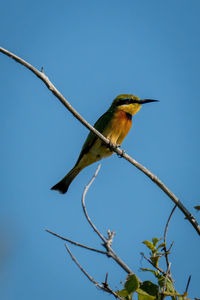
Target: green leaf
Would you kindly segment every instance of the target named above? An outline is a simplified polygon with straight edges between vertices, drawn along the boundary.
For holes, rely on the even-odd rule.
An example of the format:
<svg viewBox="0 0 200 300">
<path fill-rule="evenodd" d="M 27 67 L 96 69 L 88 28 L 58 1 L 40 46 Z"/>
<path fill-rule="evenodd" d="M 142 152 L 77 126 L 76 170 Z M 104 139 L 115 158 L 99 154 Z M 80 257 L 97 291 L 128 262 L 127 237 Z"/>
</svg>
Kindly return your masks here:
<svg viewBox="0 0 200 300">
<path fill-rule="evenodd" d="M 160 250 L 159 249 L 164 247 L 165 245 L 165 243 L 161 243 L 156 249 L 156 250 Z"/>
<path fill-rule="evenodd" d="M 141 271 L 145 271 L 146 272 L 147 271 L 152 273 L 156 276 L 155 277 L 159 278 L 157 277 L 160 276 L 158 272 L 158 271 L 153 270 L 148 268 L 140 268 Z"/>
<path fill-rule="evenodd" d="M 150 258 L 152 263 L 154 267 L 158 267 L 158 263 L 160 258 L 160 256 L 151 256 Z"/>
<path fill-rule="evenodd" d="M 154 300 L 155 298 L 155 297 L 148 295 L 146 295 L 138 294 L 138 300 Z"/>
<path fill-rule="evenodd" d="M 166 291 L 171 293 L 174 294 L 172 293 L 176 294 L 176 292 L 174 288 L 173 282 L 168 278 L 166 280 Z M 159 280 L 158 278 L 158 283 L 161 288 L 163 288 L 165 284 L 165 276 L 160 276 Z"/>
<path fill-rule="evenodd" d="M 128 276 L 127 281 L 126 281 L 124 286 L 127 291 L 129 295 L 133 293 L 138 289 L 139 285 L 139 281 L 135 274 L 132 274 Z"/>
<path fill-rule="evenodd" d="M 146 240 L 141 243 L 145 244 L 152 252 L 155 251 L 155 246 L 149 241 Z"/>
<path fill-rule="evenodd" d="M 128 298 L 128 291 L 125 289 L 121 290 L 120 290 L 116 292 L 118 295 L 126 299 L 127 296 Z"/>
<path fill-rule="evenodd" d="M 157 244 L 161 239 L 162 238 L 159 239 L 155 237 L 156 238 L 152 238 L 153 245 L 156 246 Z"/>
<path fill-rule="evenodd" d="M 155 297 L 150 295 L 149 294 L 145 292 L 140 289 L 137 290 L 138 296 L 138 300 L 155 300 Z"/>
<path fill-rule="evenodd" d="M 171 292 L 172 293 L 176 293 L 176 292 L 174 288 L 173 282 L 168 278 L 167 281 L 166 287 L 167 291 Z"/>
<path fill-rule="evenodd" d="M 181 295 L 179 297 L 178 295 L 178 300 L 190 300 L 192 299 L 185 297 L 187 296 Z M 195 299 L 199 300 L 196 298 L 195 298 Z"/>
<path fill-rule="evenodd" d="M 159 292 L 159 288 L 158 285 L 155 284 L 150 281 L 145 281 L 140 285 L 140 289 L 144 291 L 150 295 L 153 296 L 157 296 Z"/>
</svg>

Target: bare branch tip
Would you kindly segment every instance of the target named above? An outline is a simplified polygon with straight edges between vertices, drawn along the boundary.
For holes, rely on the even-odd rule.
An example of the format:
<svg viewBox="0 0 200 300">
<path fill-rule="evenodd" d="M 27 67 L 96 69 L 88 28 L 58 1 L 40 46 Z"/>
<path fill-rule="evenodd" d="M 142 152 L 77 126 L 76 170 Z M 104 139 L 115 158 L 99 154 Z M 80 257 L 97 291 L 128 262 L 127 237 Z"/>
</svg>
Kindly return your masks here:
<svg viewBox="0 0 200 300">
<path fill-rule="evenodd" d="M 189 276 L 186 287 L 184 294 L 186 294 L 187 296 L 189 286 L 191 279 L 191 275 L 189 275 Z"/>
<path fill-rule="evenodd" d="M 102 283 L 104 287 L 105 288 L 107 288 L 105 289 L 109 288 L 108 281 L 108 272 L 107 272 L 105 277 L 105 281 L 103 282 Z"/>
<path fill-rule="evenodd" d="M 107 238 L 107 246 L 111 247 L 113 240 L 114 236 L 116 232 L 114 231 L 111 232 L 110 228 L 107 232 L 108 237 Z"/>
</svg>

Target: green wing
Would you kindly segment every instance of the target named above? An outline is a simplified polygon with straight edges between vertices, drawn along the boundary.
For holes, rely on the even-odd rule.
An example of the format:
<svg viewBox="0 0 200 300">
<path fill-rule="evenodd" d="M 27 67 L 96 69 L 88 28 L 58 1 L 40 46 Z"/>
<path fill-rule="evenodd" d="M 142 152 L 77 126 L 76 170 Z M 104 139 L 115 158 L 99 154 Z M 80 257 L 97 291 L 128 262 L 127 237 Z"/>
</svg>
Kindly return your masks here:
<svg viewBox="0 0 200 300">
<path fill-rule="evenodd" d="M 112 119 L 113 113 L 113 112 L 109 110 L 101 116 L 96 122 L 94 125 L 94 128 L 98 130 L 101 134 L 102 133 Z M 77 161 L 76 164 L 77 165 L 83 156 L 85 154 L 86 154 L 93 145 L 98 138 L 95 134 L 90 131 L 82 148 L 81 152 Z"/>
</svg>

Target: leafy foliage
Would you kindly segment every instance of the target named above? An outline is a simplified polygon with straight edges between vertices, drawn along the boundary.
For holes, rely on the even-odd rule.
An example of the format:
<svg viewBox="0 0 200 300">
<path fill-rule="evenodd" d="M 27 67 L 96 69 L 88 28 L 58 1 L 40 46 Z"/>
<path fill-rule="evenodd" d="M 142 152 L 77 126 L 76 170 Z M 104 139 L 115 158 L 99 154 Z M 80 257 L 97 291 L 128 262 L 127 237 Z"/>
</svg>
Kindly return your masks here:
<svg viewBox="0 0 200 300">
<path fill-rule="evenodd" d="M 154 267 L 157 268 L 158 266 L 159 261 L 160 257 L 161 257 L 165 254 L 164 253 L 160 253 L 157 251 L 165 246 L 165 244 L 164 243 L 160 243 L 157 247 L 158 242 L 162 240 L 161 239 L 155 238 L 154 239 L 153 237 L 152 242 L 148 241 L 147 240 L 143 241 L 143 245 L 144 244 L 151 250 L 151 254 L 150 259 Z"/>
<path fill-rule="evenodd" d="M 150 241 L 146 240 L 142 243 L 150 250 L 149 257 L 149 261 L 154 268 L 155 269 L 145 268 L 140 268 L 144 272 L 151 272 L 154 276 L 157 283 L 155 283 L 148 281 L 141 282 L 138 277 L 134 274 L 129 275 L 126 279 L 125 283 L 123 285 L 123 289 L 117 291 L 117 295 L 126 300 L 132 300 L 133 295 L 137 295 L 137 300 L 162 300 L 169 296 L 173 300 L 191 300 L 187 296 L 187 292 L 182 295 L 176 292 L 174 285 L 174 282 L 172 278 L 171 273 L 162 271 L 159 267 L 159 262 L 160 258 L 167 254 L 164 250 L 165 243 L 161 242 L 162 239 L 159 239 L 155 237 Z"/>
</svg>

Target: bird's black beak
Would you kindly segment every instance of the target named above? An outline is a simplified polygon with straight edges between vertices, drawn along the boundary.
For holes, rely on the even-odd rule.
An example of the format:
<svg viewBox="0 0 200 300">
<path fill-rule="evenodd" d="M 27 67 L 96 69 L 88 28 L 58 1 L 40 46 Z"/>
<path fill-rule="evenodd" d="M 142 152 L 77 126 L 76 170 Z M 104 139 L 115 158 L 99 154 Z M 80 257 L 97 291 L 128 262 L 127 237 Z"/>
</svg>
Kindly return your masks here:
<svg viewBox="0 0 200 300">
<path fill-rule="evenodd" d="M 148 99 L 145 99 L 137 101 L 141 104 L 144 104 L 154 102 L 159 102 L 159 100 Z"/>
</svg>

